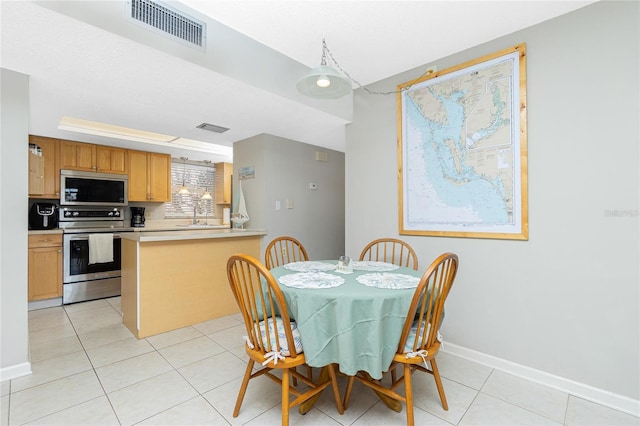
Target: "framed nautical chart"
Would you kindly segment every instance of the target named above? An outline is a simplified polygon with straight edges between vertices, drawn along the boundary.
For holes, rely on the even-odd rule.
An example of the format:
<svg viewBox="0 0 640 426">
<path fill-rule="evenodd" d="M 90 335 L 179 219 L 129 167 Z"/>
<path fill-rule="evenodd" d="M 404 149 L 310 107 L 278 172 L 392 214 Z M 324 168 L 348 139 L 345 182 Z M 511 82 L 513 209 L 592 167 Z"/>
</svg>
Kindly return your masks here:
<svg viewBox="0 0 640 426">
<path fill-rule="evenodd" d="M 399 85 L 398 106 L 399 234 L 416 235 L 528 240 L 526 98 L 526 47 L 524 43 L 463 64 Z"/>
</svg>

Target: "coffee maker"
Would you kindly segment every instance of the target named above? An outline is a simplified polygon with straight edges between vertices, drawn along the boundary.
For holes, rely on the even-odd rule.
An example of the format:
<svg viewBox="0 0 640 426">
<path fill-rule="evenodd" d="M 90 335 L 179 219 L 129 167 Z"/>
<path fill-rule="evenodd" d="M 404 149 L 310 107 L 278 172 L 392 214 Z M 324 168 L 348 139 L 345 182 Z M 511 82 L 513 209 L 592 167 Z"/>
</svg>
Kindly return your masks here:
<svg viewBox="0 0 640 426">
<path fill-rule="evenodd" d="M 145 208 L 143 207 L 130 207 L 131 211 L 131 227 L 144 227 L 145 221 Z"/>
</svg>

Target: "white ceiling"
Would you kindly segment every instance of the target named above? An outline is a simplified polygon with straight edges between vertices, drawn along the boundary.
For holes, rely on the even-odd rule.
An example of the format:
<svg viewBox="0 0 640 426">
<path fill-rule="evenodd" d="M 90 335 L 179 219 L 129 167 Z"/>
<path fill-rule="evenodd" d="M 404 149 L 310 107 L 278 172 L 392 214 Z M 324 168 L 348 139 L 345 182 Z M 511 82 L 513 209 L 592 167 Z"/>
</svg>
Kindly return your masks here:
<svg viewBox="0 0 640 426">
<path fill-rule="evenodd" d="M 30 133 L 170 153 L 175 157 L 186 156 L 192 159 L 226 161 L 231 159 L 204 153 L 89 136 L 56 129 L 61 117 L 68 116 L 228 146 L 239 140 L 266 133 L 341 151 L 345 150 L 344 127 L 348 122 L 343 115 L 331 113 L 331 102 L 344 105 L 344 101 L 316 101 L 303 101 L 218 72 L 173 55 L 33 3 L 2 0 L 0 12 L 2 23 L 1 67 L 30 75 Z M 438 59 L 588 5 L 594 1 L 274 1 L 221 0 L 209 1 L 185 0 L 181 2 L 166 2 L 175 8 L 191 9 L 227 26 L 310 68 L 319 65 L 323 36 L 336 61 L 354 80 L 366 85 L 425 64 L 437 64 Z M 230 128 L 228 132 L 218 135 L 194 128 L 203 121 Z M 92 8 L 92 2 L 57 2 L 72 8 Z M 296 81 L 283 81 L 275 84 L 294 87 Z"/>
</svg>

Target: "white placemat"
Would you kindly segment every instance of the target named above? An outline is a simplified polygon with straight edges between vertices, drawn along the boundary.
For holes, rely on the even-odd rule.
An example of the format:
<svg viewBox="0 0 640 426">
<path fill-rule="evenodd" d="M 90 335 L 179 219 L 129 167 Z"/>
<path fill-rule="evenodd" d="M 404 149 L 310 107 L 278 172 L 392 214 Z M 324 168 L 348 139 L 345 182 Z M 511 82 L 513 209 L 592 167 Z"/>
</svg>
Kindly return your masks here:
<svg viewBox="0 0 640 426">
<path fill-rule="evenodd" d="M 310 289 L 319 289 L 335 287 L 339 286 L 345 283 L 344 278 L 322 272 L 301 272 L 299 273 L 289 274 L 281 276 L 278 280 L 279 283 L 288 287 Z"/>
<path fill-rule="evenodd" d="M 356 277 L 356 279 L 359 283 L 367 286 L 388 289 L 409 289 L 417 287 L 421 277 L 417 277 L 409 275 L 393 273 L 368 273 Z"/>
<path fill-rule="evenodd" d="M 299 272 L 325 271 L 335 270 L 336 266 L 335 264 L 328 263 L 316 261 L 304 261 L 300 262 L 294 262 L 283 265 L 283 267 L 289 270 Z"/>
<path fill-rule="evenodd" d="M 387 271 L 391 271 L 395 270 L 399 268 L 399 266 L 394 264 L 384 262 L 374 261 L 352 261 L 351 264 L 353 270 L 368 271 L 375 271 L 380 272 Z"/>
</svg>

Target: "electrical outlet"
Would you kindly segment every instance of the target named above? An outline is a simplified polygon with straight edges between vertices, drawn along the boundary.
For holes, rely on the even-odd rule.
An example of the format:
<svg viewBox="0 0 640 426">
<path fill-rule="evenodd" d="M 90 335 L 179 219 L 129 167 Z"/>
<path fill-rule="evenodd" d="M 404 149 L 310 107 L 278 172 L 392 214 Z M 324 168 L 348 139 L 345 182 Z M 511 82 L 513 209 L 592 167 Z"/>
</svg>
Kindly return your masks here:
<svg viewBox="0 0 640 426">
<path fill-rule="evenodd" d="M 287 249 L 286 247 L 282 247 L 282 253 L 283 257 L 286 257 L 287 255 Z"/>
</svg>

